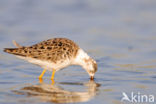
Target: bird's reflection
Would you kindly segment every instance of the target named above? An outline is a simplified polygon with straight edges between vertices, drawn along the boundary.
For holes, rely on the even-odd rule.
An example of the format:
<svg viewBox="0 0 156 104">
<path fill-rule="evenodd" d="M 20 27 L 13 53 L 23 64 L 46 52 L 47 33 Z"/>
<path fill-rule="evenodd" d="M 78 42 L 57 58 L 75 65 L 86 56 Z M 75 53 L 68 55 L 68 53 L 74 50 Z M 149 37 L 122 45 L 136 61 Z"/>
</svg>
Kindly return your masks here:
<svg viewBox="0 0 156 104">
<path fill-rule="evenodd" d="M 53 84 L 47 84 L 42 81 L 44 80 L 40 80 L 40 84 L 36 85 L 27 86 L 20 89 L 21 90 L 16 90 L 16 91 L 14 90 L 15 93 L 21 95 L 27 95 L 29 97 L 38 97 L 41 101 L 46 102 L 63 103 L 68 103 L 81 102 L 85 102 L 90 100 L 91 99 L 97 94 L 98 88 L 101 85 L 94 82 L 96 81 L 91 80 L 85 83 L 66 83 L 68 82 L 56 83 L 55 81 L 55 85 L 52 81 Z M 64 89 L 59 87 L 62 85 L 62 86 L 65 85 L 70 86 L 75 85 L 80 86 L 80 88 L 84 87 L 86 88 L 83 92 L 77 91 L 73 91 L 65 90 L 66 88 Z"/>
</svg>

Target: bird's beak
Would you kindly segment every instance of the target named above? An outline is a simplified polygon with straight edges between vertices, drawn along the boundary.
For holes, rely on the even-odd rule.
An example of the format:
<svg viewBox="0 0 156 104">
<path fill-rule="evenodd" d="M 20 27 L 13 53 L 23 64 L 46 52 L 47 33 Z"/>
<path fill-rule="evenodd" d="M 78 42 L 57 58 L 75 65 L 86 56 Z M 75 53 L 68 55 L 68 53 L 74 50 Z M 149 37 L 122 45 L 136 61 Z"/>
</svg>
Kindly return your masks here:
<svg viewBox="0 0 156 104">
<path fill-rule="evenodd" d="M 94 80 L 94 76 L 92 76 L 91 75 L 90 80 Z"/>
</svg>

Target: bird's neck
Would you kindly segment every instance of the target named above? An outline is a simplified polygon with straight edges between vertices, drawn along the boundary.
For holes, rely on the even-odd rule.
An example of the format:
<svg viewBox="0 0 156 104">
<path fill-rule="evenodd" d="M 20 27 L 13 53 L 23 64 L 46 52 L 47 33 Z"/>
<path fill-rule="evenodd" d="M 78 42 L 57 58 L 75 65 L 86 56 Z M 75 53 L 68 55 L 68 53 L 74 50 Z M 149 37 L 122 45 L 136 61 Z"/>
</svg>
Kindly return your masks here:
<svg viewBox="0 0 156 104">
<path fill-rule="evenodd" d="M 91 58 L 87 55 L 86 51 L 85 53 L 82 49 L 79 49 L 77 53 L 76 57 L 73 62 L 74 65 L 79 65 L 83 66 L 85 63 L 84 59 L 85 60 Z"/>
</svg>

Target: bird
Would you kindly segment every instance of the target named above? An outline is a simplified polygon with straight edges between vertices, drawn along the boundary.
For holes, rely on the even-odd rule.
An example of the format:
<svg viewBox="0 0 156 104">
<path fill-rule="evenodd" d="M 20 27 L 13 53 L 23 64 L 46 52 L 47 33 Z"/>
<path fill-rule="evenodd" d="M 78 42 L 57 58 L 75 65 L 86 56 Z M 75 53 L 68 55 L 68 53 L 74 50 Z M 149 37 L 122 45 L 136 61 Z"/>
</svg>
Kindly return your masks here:
<svg viewBox="0 0 156 104">
<path fill-rule="evenodd" d="M 52 38 L 38 43 L 30 46 L 23 46 L 19 45 L 16 41 L 13 41 L 13 44 L 18 48 L 4 48 L 4 52 L 15 55 L 16 56 L 21 59 L 25 60 L 33 64 L 35 64 L 43 68 L 44 69 L 41 74 L 40 73 L 39 79 L 42 79 L 43 76 L 47 70 L 50 71 L 52 71 L 51 79 L 54 79 L 55 73 L 56 72 L 62 69 L 71 65 L 78 65 L 82 67 L 88 74 L 89 75 L 91 80 L 95 79 L 94 78 L 95 73 L 97 70 L 97 65 L 96 61 L 92 58 L 81 48 L 73 41 L 69 39 L 65 38 Z"/>
</svg>

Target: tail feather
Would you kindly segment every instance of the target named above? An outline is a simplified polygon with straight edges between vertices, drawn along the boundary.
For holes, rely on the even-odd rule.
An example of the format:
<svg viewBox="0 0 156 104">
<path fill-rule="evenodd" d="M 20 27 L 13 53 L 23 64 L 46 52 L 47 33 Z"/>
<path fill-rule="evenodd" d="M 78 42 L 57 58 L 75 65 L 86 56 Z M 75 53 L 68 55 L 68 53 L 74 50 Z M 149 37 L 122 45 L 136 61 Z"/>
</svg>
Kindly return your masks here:
<svg viewBox="0 0 156 104">
<path fill-rule="evenodd" d="M 4 48 L 4 50 L 3 51 L 8 53 L 20 56 L 26 56 L 23 49 L 24 47 L 20 45 L 14 40 L 13 39 L 13 44 L 18 48 Z"/>
<path fill-rule="evenodd" d="M 14 40 L 12 41 L 15 46 L 19 48 L 20 48 L 24 47 L 20 45 Z"/>
<path fill-rule="evenodd" d="M 20 56 L 25 56 L 27 55 L 23 54 L 19 48 L 5 48 L 3 51 L 8 53 Z"/>
</svg>

